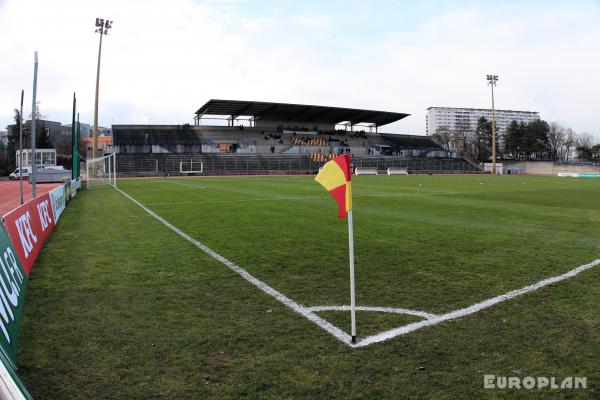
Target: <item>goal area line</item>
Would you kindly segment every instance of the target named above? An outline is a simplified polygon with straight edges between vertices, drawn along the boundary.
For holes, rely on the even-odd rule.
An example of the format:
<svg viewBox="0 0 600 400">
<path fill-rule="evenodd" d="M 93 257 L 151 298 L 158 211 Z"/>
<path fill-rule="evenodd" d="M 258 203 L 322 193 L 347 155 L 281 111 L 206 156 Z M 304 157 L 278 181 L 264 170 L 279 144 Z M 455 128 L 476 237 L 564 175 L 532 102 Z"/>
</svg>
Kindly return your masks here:
<svg viewBox="0 0 600 400">
<path fill-rule="evenodd" d="M 252 275 L 247 271 L 178 228 L 120 189 L 115 186 L 116 190 L 165 226 L 216 260 L 220 262 L 265 293 L 274 298 L 298 314 L 306 318 L 351 348 L 359 348 L 386 341 L 391 339 L 420 329 L 467 316 L 547 286 L 573 277 L 600 264 L 600 259 L 579 266 L 563 274 L 548 278 L 512 291 L 485 300 L 467 307 L 459 309 L 443 314 L 432 314 L 424 311 L 399 308 L 358 306 L 357 310 L 362 311 L 406 314 L 421 317 L 423 320 L 405 325 L 369 336 L 359 338 L 354 344 L 350 335 L 343 330 L 317 315 L 316 313 L 326 311 L 344 311 L 349 310 L 349 306 L 345 305 L 304 306 L 296 302 Z"/>
</svg>

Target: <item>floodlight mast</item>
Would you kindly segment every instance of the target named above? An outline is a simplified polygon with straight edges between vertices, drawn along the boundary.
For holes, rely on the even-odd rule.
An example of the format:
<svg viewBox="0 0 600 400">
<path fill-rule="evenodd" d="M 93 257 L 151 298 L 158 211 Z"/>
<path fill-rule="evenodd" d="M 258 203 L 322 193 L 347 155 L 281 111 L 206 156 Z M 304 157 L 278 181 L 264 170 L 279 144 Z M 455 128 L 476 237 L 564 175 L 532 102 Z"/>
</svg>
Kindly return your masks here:
<svg viewBox="0 0 600 400">
<path fill-rule="evenodd" d="M 100 18 L 96 18 L 96 24 L 95 22 L 96 29 L 95 33 L 100 33 L 99 48 L 98 54 L 97 69 L 96 83 L 95 98 L 94 119 L 93 132 L 93 137 L 92 158 L 95 159 L 96 157 L 97 142 L 98 120 L 98 109 L 99 89 L 100 67 L 101 58 L 102 40 L 103 36 L 108 34 L 108 31 L 112 26 L 113 21 L 107 20 Z"/>
<path fill-rule="evenodd" d="M 496 175 L 496 138 L 495 119 L 495 115 L 494 92 L 494 86 L 496 86 L 498 79 L 498 75 L 489 75 L 488 73 L 487 78 L 488 84 L 491 88 L 492 104 L 492 174 Z"/>
</svg>

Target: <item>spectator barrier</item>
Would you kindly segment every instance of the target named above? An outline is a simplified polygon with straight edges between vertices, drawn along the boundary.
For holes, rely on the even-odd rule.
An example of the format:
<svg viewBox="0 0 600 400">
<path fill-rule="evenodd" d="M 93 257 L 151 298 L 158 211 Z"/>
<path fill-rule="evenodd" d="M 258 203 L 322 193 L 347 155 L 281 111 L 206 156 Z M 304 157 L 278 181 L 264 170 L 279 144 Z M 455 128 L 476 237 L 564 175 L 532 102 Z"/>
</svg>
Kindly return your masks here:
<svg viewBox="0 0 600 400">
<path fill-rule="evenodd" d="M 47 193 L 22 205 L 4 216 L 3 224 L 14 246 L 18 256 L 22 263 L 28 277 L 44 241 L 52 231 L 55 225 L 54 216 L 50 200 L 50 195 Z"/>
<path fill-rule="evenodd" d="M 16 372 L 16 349 L 28 278 L 42 245 L 54 228 L 66 206 L 69 199 L 75 196 L 81 185 L 81 178 L 74 180 L 70 180 L 49 192 L 27 202 L 4 216 L 0 230 L 0 399 L 32 399 Z"/>
<path fill-rule="evenodd" d="M 23 267 L 18 258 L 9 238 L 4 229 L 0 225 L 0 328 L 1 332 L 0 337 L 0 399 L 30 399 L 31 397 L 16 372 L 16 347 L 23 310 L 26 289 L 28 281 Z"/>
</svg>

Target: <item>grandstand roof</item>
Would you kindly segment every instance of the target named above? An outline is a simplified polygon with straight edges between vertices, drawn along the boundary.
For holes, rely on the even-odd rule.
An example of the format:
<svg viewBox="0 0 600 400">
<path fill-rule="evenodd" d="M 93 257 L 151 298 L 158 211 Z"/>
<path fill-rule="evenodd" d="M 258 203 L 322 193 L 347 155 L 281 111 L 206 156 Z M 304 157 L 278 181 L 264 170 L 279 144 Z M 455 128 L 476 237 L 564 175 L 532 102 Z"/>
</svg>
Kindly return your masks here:
<svg viewBox="0 0 600 400">
<path fill-rule="evenodd" d="M 266 102 L 211 99 L 195 112 L 196 117 L 200 118 L 204 115 L 226 115 L 235 118 L 239 116 L 251 116 L 257 119 L 273 121 L 288 121 L 307 122 L 328 123 L 335 124 L 348 121 L 353 124 L 364 123 L 374 124 L 380 126 L 395 122 L 411 114 L 392 112 L 347 108 L 311 105 Z"/>
</svg>

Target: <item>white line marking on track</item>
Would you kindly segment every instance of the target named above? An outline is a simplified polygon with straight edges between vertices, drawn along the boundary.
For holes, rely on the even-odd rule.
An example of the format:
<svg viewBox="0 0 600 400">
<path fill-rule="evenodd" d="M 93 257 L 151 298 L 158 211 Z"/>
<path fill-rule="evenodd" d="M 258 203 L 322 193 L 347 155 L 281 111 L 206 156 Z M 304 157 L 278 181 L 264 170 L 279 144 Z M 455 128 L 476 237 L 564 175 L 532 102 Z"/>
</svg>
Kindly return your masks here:
<svg viewBox="0 0 600 400">
<path fill-rule="evenodd" d="M 442 315 L 437 315 L 425 313 L 429 318 L 424 316 L 425 320 L 409 324 L 377 334 L 359 339 L 355 344 L 351 343 L 351 336 L 332 324 L 316 315 L 316 311 L 327 311 L 319 307 L 304 307 L 253 276 L 244 269 L 190 236 L 155 213 L 119 188 L 114 188 L 119 192 L 167 227 L 212 257 L 225 265 L 249 282 L 267 294 L 273 297 L 297 313 L 303 316 L 347 345 L 353 348 L 364 347 L 375 343 L 379 343 L 407 333 L 413 332 L 419 329 L 473 314 L 502 302 L 506 301 L 541 288 L 573 277 L 600 264 L 600 258 L 591 262 L 577 267 L 561 275 L 555 276 L 507 293 L 488 299 L 465 308 L 452 311 Z M 345 310 L 344 306 L 322 306 L 328 308 L 333 307 Z M 368 309 L 377 307 L 364 307 Z M 394 310 L 392 307 L 387 310 Z"/>
</svg>

